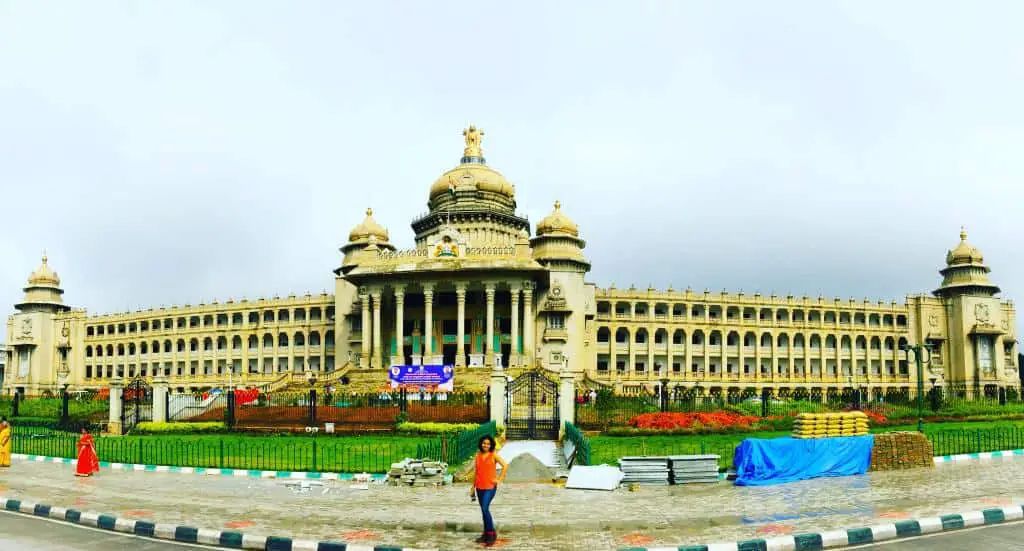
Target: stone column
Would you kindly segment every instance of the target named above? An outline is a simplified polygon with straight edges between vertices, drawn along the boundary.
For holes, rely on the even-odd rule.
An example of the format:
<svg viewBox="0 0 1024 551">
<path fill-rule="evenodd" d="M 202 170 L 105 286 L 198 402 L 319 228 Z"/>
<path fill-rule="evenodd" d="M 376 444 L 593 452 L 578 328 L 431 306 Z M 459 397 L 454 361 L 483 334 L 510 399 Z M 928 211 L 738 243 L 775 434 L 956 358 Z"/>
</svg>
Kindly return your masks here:
<svg viewBox="0 0 1024 551">
<path fill-rule="evenodd" d="M 575 423 L 575 377 L 573 373 L 569 368 L 568 363 L 566 363 L 560 373 L 559 399 L 558 400 L 560 424 L 559 431 L 559 439 L 564 435 L 564 431 L 565 423 Z"/>
<path fill-rule="evenodd" d="M 433 307 L 434 289 L 432 284 L 425 284 L 423 292 L 424 294 L 424 308 L 425 312 L 424 327 L 424 351 L 422 363 L 425 365 L 433 363 L 433 348 L 432 344 L 433 322 Z"/>
<path fill-rule="evenodd" d="M 464 367 L 466 363 L 465 360 L 465 315 L 466 287 L 466 283 L 456 283 L 457 312 L 457 347 L 455 365 L 457 367 Z"/>
<path fill-rule="evenodd" d="M 519 298 L 520 290 L 518 286 L 511 288 L 511 339 L 512 343 L 509 362 L 509 367 L 517 367 L 519 363 L 520 346 L 519 339 Z"/>
<path fill-rule="evenodd" d="M 495 366 L 494 337 L 494 330 L 493 332 L 494 320 L 495 283 L 485 283 L 486 303 L 486 348 L 485 365 L 491 367 Z"/>
<path fill-rule="evenodd" d="M 498 427 L 504 427 L 507 406 L 506 401 L 507 397 L 506 390 L 506 376 L 503 370 L 493 369 L 491 375 L 490 386 L 489 390 L 490 396 L 490 420 L 494 421 Z"/>
<path fill-rule="evenodd" d="M 122 434 L 122 393 L 124 386 L 123 378 L 115 377 L 109 381 L 109 413 L 107 434 L 119 436 Z"/>
<path fill-rule="evenodd" d="M 536 355 L 534 344 L 535 331 L 534 326 L 533 303 L 533 281 L 526 283 L 523 289 L 523 310 L 524 308 L 523 321 L 523 352 L 522 365 L 529 367 L 533 366 Z"/>
<path fill-rule="evenodd" d="M 382 361 L 381 338 L 381 292 L 377 291 L 372 294 L 373 308 L 373 357 L 370 363 L 371 367 L 381 367 L 380 362 Z"/>
<path fill-rule="evenodd" d="M 391 359 L 391 365 L 405 365 L 404 346 L 404 286 L 397 286 L 394 292 L 395 300 L 395 329 L 397 352 Z"/>
<path fill-rule="evenodd" d="M 167 400 L 168 390 L 168 382 L 166 377 L 162 375 L 153 378 L 153 411 L 152 415 L 154 423 L 163 423 L 168 421 Z"/>
<path fill-rule="evenodd" d="M 370 330 L 369 295 L 361 292 L 360 297 L 362 312 L 362 316 L 361 321 L 362 325 L 361 330 L 361 350 L 359 364 L 360 368 L 369 368 L 370 338 Z M 276 371 L 276 365 L 273 370 Z"/>
</svg>

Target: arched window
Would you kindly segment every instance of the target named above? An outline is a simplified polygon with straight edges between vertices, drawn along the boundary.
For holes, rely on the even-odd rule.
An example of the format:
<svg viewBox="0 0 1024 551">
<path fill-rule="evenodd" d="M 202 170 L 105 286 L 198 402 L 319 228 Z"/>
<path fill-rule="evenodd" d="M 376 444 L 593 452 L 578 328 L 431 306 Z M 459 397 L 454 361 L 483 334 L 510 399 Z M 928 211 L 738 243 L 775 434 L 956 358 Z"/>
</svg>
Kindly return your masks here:
<svg viewBox="0 0 1024 551">
<path fill-rule="evenodd" d="M 597 332 L 597 343 L 609 343 L 611 334 L 609 327 L 600 327 Z"/>
<path fill-rule="evenodd" d="M 616 330 L 616 338 L 615 336 L 616 343 L 624 344 L 629 342 L 629 331 L 625 328 L 621 327 Z"/>
</svg>

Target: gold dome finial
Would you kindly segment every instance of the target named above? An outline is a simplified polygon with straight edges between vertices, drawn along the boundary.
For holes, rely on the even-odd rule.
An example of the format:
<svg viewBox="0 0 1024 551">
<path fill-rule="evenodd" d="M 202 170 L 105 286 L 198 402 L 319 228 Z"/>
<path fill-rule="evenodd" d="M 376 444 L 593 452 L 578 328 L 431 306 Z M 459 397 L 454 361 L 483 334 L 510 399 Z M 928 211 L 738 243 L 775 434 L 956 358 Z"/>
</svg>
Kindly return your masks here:
<svg viewBox="0 0 1024 551">
<path fill-rule="evenodd" d="M 481 139 L 484 134 L 482 130 L 475 127 L 475 125 L 471 125 L 463 131 L 466 146 L 464 150 L 464 157 L 482 157 Z"/>
<path fill-rule="evenodd" d="M 967 234 L 964 226 L 961 226 L 960 235 L 961 242 L 962 241 L 966 241 L 967 239 Z"/>
<path fill-rule="evenodd" d="M 48 259 L 45 248 L 42 253 L 42 255 L 41 260 L 43 264 L 46 264 L 48 260 Z"/>
<path fill-rule="evenodd" d="M 554 209 L 557 211 L 559 211 L 561 205 L 559 200 L 556 200 L 554 203 Z"/>
<path fill-rule="evenodd" d="M 387 242 L 389 239 L 389 235 L 386 229 L 376 222 L 373 218 L 373 208 L 367 208 L 366 213 L 366 218 L 350 232 L 349 237 L 350 242 L 375 239 L 379 241 Z"/>
</svg>

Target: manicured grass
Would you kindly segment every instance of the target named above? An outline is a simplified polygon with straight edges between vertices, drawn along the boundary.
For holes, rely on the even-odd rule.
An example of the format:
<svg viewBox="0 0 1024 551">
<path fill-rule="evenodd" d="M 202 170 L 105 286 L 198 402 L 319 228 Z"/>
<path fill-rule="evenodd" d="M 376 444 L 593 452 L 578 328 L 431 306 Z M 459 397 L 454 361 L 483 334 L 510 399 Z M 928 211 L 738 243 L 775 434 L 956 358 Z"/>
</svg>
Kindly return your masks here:
<svg viewBox="0 0 1024 551">
<path fill-rule="evenodd" d="M 402 436 L 356 436 L 334 437 L 231 435 L 166 435 L 111 437 L 95 437 L 100 461 L 162 465 L 278 471 L 362 472 L 383 473 L 394 463 L 408 457 L 416 457 L 418 445 L 427 442 L 429 438 Z M 16 431 L 13 452 L 18 453 L 74 458 L 77 436 L 27 427 Z"/>
<path fill-rule="evenodd" d="M 714 454 L 721 456 L 720 467 L 731 468 L 734 450 L 745 438 L 773 438 L 791 435 L 790 431 L 764 431 L 760 432 L 724 434 L 659 436 L 598 436 L 589 438 L 591 446 L 590 463 L 596 465 L 604 463 L 614 465 L 622 456 Z M 925 424 L 924 430 L 935 446 L 935 455 L 979 452 L 1024 447 L 1024 421 L 989 421 L 985 422 L 958 422 Z M 885 427 L 873 429 L 873 433 L 897 431 L 916 431 L 916 423 L 901 426 Z"/>
</svg>

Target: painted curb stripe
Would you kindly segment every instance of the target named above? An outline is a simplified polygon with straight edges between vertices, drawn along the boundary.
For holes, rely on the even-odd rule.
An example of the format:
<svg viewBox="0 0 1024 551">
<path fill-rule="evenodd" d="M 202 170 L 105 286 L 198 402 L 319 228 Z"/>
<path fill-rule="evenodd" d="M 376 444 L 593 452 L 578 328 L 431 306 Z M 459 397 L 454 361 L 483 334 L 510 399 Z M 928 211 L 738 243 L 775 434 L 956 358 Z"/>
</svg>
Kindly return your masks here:
<svg viewBox="0 0 1024 551">
<path fill-rule="evenodd" d="M 140 464 L 113 463 L 101 461 L 99 467 L 114 470 L 145 472 L 169 472 L 189 474 L 197 474 L 209 476 L 221 476 L 261 478 L 353 481 L 356 473 L 311 472 L 299 471 L 265 471 L 254 469 L 243 469 L 192 467 Z M 19 454 L 11 454 L 12 459 L 23 460 L 33 462 L 48 462 L 56 464 L 77 465 L 77 460 L 65 458 Z M 386 474 L 376 473 L 369 475 L 371 481 L 382 481 L 388 479 Z M 719 480 L 725 480 L 727 473 L 719 473 Z"/>
<path fill-rule="evenodd" d="M 954 531 L 975 526 L 992 525 L 1024 520 L 1024 504 L 995 508 L 909 520 L 904 520 L 874 526 L 777 537 L 766 540 L 760 539 L 702 545 L 690 545 L 662 547 L 633 547 L 619 548 L 619 551 L 665 551 L 669 550 L 688 551 L 818 551 L 831 548 L 877 543 L 881 541 L 913 537 L 931 533 Z"/>
</svg>

